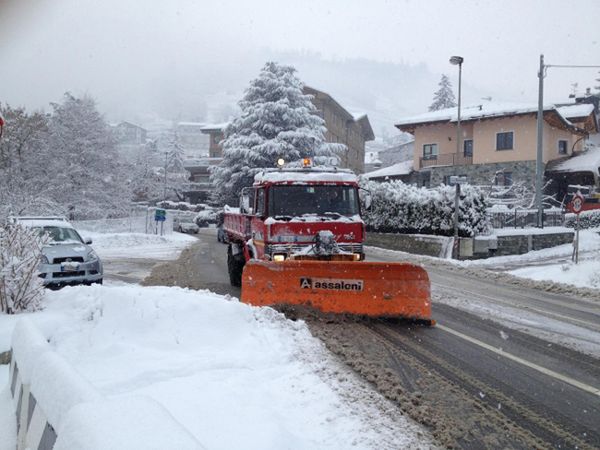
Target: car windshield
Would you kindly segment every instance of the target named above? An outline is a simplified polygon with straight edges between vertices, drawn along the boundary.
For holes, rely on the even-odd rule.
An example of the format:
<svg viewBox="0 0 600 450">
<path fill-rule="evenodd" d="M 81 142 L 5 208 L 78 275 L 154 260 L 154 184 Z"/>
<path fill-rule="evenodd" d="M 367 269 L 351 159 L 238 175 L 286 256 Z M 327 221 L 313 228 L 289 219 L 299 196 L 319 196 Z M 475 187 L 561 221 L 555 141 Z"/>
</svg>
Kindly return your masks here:
<svg viewBox="0 0 600 450">
<path fill-rule="evenodd" d="M 359 213 L 358 198 L 355 186 L 331 185 L 282 185 L 272 187 L 269 196 L 269 215 L 273 217 L 294 217 L 308 214 L 340 216 L 351 216 Z"/>
<path fill-rule="evenodd" d="M 51 240 L 50 244 L 67 243 L 84 243 L 77 231 L 71 228 L 55 226 L 45 226 L 39 228 L 40 234 L 46 234 Z"/>
</svg>

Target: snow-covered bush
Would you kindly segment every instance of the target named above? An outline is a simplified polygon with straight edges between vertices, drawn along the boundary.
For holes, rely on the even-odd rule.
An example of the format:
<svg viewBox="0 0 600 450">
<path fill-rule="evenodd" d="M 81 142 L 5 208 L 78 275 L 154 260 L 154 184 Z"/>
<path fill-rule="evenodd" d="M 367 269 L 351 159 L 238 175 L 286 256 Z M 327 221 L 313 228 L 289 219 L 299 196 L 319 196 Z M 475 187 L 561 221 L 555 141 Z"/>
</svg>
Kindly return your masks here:
<svg viewBox="0 0 600 450">
<path fill-rule="evenodd" d="M 372 207 L 364 213 L 364 219 L 369 229 L 374 231 L 444 235 L 452 235 L 454 228 L 454 209 L 455 187 L 442 185 L 434 189 L 420 188 L 405 184 L 400 181 L 393 181 L 381 183 L 370 181 L 362 181 L 361 186 L 371 192 L 372 198 Z M 468 185 L 462 186 L 459 210 L 459 235 L 464 236 L 471 236 L 486 232 L 489 228 L 484 197 L 479 189 Z"/>
<path fill-rule="evenodd" d="M 38 276 L 38 268 L 42 255 L 42 248 L 45 243 L 44 238 L 40 237 L 38 232 L 18 225 L 0 226 L 0 312 L 10 314 L 38 309 L 43 293 L 43 286 L 42 281 Z"/>
<path fill-rule="evenodd" d="M 580 229 L 596 228 L 600 228 L 600 209 L 595 210 L 591 210 L 580 212 L 579 225 Z M 576 224 L 576 214 L 567 214 L 565 217 L 564 227 L 575 228 Z"/>
</svg>

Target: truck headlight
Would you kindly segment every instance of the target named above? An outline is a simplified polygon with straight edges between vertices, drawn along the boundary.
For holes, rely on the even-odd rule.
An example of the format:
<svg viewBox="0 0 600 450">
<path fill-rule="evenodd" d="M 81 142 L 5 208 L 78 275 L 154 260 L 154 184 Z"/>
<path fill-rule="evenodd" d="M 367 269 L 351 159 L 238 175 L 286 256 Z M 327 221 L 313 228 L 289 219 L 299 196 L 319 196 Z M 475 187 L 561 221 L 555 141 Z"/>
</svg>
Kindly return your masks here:
<svg viewBox="0 0 600 450">
<path fill-rule="evenodd" d="M 40 258 L 40 264 L 50 264 L 50 263 L 48 259 L 45 255 L 41 255 Z"/>
<path fill-rule="evenodd" d="M 273 257 L 273 261 L 279 262 L 283 262 L 285 259 L 286 255 L 284 254 L 274 254 Z"/>
<path fill-rule="evenodd" d="M 360 261 L 361 259 L 361 254 L 359 253 L 353 253 L 353 260 L 356 261 Z"/>
</svg>

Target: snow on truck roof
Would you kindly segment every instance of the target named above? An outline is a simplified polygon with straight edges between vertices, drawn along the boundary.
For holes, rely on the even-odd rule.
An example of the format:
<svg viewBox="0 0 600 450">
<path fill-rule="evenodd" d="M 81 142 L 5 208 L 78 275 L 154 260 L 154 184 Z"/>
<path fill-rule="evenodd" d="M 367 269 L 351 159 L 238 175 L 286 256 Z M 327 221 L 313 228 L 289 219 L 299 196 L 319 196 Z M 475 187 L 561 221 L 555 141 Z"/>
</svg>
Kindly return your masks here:
<svg viewBox="0 0 600 450">
<path fill-rule="evenodd" d="M 347 169 L 321 168 L 313 168 L 307 169 L 300 168 L 292 169 L 267 169 L 255 175 L 254 184 L 267 183 L 288 183 L 321 182 L 334 182 L 357 183 L 359 178 L 351 171 Z"/>
</svg>

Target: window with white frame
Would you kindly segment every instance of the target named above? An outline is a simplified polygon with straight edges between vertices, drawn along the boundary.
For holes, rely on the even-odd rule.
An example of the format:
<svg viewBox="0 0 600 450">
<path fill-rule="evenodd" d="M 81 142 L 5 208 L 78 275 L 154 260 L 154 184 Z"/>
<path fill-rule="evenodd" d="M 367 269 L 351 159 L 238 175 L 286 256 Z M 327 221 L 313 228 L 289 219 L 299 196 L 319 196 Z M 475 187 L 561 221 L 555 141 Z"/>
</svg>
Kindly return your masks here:
<svg viewBox="0 0 600 450">
<path fill-rule="evenodd" d="M 514 141 L 514 134 L 511 130 L 510 132 L 501 132 L 496 134 L 496 150 L 512 150 Z"/>
<path fill-rule="evenodd" d="M 423 159 L 427 160 L 436 159 L 437 159 L 438 151 L 438 145 L 436 144 L 424 144 L 423 147 Z"/>
</svg>

